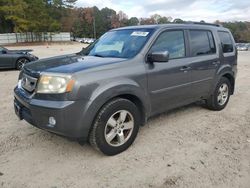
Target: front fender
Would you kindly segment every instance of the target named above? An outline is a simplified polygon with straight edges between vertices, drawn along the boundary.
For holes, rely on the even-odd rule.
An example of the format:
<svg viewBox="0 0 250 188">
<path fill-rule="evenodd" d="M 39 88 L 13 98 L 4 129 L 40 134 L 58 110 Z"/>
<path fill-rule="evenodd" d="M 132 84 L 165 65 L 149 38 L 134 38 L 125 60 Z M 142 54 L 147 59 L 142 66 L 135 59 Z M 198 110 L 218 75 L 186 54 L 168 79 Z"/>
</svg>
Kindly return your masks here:
<svg viewBox="0 0 250 188">
<path fill-rule="evenodd" d="M 108 84 L 103 85 L 103 84 L 96 88 L 92 93 L 89 99 L 87 106 L 85 106 L 82 117 L 82 123 L 83 121 L 85 125 L 83 128 L 83 132 L 88 133 L 89 133 L 90 129 L 95 118 L 98 112 L 104 104 L 113 98 L 123 95 L 132 95 L 138 98 L 141 102 L 144 108 L 146 114 L 148 114 L 150 110 L 150 103 L 146 92 L 139 84 L 132 80 L 128 79 L 119 79 L 119 80 L 107 83 Z"/>
</svg>

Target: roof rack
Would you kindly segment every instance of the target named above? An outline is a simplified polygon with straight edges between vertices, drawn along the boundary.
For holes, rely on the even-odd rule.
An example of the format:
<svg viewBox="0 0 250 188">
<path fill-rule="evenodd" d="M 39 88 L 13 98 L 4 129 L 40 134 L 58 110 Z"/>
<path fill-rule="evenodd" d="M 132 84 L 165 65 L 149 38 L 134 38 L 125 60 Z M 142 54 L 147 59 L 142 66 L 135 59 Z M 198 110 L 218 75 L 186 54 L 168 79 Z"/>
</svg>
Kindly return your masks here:
<svg viewBox="0 0 250 188">
<path fill-rule="evenodd" d="M 223 26 L 220 24 L 207 23 L 203 22 L 196 22 L 188 21 L 184 23 L 191 24 L 204 25 L 212 26 L 221 27 Z"/>
</svg>

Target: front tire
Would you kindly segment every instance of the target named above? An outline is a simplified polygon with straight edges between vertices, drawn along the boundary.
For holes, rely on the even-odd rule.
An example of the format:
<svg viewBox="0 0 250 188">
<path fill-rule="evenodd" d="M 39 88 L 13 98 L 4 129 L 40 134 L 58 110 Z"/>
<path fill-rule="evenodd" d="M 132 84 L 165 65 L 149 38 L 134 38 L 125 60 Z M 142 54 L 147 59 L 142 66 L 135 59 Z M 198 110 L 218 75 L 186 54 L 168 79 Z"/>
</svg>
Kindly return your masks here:
<svg viewBox="0 0 250 188">
<path fill-rule="evenodd" d="M 213 93 L 210 97 L 206 102 L 206 107 L 211 110 L 218 111 L 219 111 L 225 108 L 229 100 L 231 92 L 232 87 L 230 82 L 226 77 L 222 77 L 218 83 L 217 84 L 215 89 Z"/>
<path fill-rule="evenodd" d="M 104 105 L 98 114 L 95 121 L 89 136 L 89 141 L 92 146 L 103 153 L 110 156 L 118 154 L 126 150 L 134 141 L 138 133 L 141 119 L 140 118 L 140 113 L 138 109 L 134 103 L 126 99 L 121 98 L 117 98 Z"/>
<path fill-rule="evenodd" d="M 16 68 L 17 70 L 21 70 L 26 63 L 31 62 L 26 58 L 19 58 L 16 62 Z"/>
</svg>

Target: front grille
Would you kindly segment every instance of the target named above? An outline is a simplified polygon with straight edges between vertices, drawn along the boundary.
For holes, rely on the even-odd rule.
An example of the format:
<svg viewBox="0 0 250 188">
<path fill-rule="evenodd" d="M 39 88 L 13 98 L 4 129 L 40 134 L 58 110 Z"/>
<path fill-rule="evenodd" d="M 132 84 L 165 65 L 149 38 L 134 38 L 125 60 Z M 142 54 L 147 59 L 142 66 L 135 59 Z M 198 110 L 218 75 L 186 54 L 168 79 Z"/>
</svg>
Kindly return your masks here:
<svg viewBox="0 0 250 188">
<path fill-rule="evenodd" d="M 37 82 L 37 78 L 32 77 L 27 75 L 28 74 L 23 74 L 21 80 L 21 87 L 23 88 L 29 92 L 33 92 L 35 90 Z"/>
</svg>

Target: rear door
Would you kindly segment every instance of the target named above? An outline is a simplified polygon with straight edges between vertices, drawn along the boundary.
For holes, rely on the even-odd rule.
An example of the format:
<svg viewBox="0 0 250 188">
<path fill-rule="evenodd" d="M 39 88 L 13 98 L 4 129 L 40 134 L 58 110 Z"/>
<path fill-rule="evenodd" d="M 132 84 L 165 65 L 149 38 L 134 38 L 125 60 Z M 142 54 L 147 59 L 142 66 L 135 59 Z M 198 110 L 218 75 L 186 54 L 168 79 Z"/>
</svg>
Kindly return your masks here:
<svg viewBox="0 0 250 188">
<path fill-rule="evenodd" d="M 148 63 L 146 65 L 147 69 L 148 81 L 148 88 L 150 96 L 152 109 L 152 115 L 166 110 L 175 107 L 179 106 L 186 103 L 189 99 L 191 90 L 190 85 L 190 79 L 189 64 L 186 57 L 186 35 L 184 30 L 168 30 L 162 32 L 158 37 L 151 48 L 149 52 L 164 51 L 169 51 L 169 61 L 164 63 L 160 62 Z"/>
<path fill-rule="evenodd" d="M 219 58 L 219 54 L 217 49 L 212 31 L 206 30 L 195 30 L 191 29 L 193 30 L 189 30 L 190 52 L 190 61 L 191 73 L 192 91 L 192 95 L 194 99 L 198 99 L 202 97 L 206 97 L 208 95 L 212 85 L 214 77 L 218 68 L 220 63 Z"/>
</svg>

